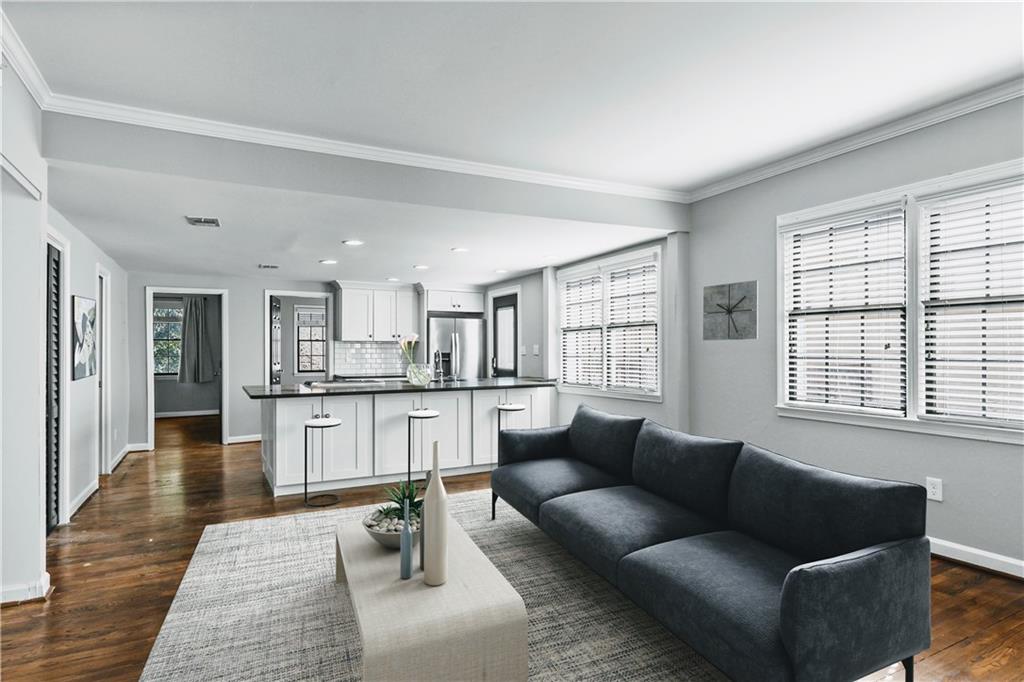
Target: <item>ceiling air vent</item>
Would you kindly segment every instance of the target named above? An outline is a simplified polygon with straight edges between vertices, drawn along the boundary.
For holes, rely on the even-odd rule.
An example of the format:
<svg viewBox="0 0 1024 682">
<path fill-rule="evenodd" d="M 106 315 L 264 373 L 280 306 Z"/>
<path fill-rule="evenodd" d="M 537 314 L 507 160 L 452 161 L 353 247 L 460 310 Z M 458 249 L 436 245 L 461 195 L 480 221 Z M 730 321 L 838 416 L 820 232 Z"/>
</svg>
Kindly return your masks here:
<svg viewBox="0 0 1024 682">
<path fill-rule="evenodd" d="M 214 217 L 188 216 L 185 216 L 187 223 L 192 226 L 201 227 L 220 227 L 220 222 L 218 218 Z"/>
<path fill-rule="evenodd" d="M 274 264 L 269 264 L 262 263 L 258 264 L 258 269 L 267 269 L 271 270 L 278 269 L 280 265 Z"/>
</svg>

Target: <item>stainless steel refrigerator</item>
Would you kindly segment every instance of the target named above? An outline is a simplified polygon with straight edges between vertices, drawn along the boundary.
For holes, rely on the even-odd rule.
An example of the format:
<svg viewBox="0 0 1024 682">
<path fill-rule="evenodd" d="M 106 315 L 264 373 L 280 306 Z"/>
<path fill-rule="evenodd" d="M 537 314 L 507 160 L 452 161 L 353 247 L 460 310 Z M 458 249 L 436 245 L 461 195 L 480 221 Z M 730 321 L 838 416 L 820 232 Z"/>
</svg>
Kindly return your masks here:
<svg viewBox="0 0 1024 682">
<path fill-rule="evenodd" d="M 444 378 L 471 379 L 486 377 L 486 327 L 484 319 L 479 316 L 445 315 L 428 315 L 427 353 L 426 360 L 433 368 L 435 352 L 440 352 L 441 369 Z"/>
</svg>

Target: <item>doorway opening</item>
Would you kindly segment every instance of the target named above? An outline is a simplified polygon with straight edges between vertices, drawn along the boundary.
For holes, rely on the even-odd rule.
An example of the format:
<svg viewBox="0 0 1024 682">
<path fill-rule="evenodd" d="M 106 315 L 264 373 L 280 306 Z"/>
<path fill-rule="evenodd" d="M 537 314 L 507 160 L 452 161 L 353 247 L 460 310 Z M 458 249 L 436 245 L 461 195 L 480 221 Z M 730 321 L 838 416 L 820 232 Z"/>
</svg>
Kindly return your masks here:
<svg viewBox="0 0 1024 682">
<path fill-rule="evenodd" d="M 190 438 L 209 443 L 230 444 L 229 425 L 228 290 L 222 289 L 146 287 L 147 359 L 148 449 L 154 449 L 156 442 L 156 420 L 186 420 L 175 426 L 187 428 Z M 161 433 L 181 433 L 181 428 L 162 429 Z"/>
<path fill-rule="evenodd" d="M 513 377 L 520 376 L 522 372 L 522 362 L 519 357 L 524 351 L 521 345 L 520 319 L 518 305 L 521 295 L 521 286 L 517 284 L 487 291 L 487 308 L 489 332 L 487 344 L 491 377 Z"/>
<path fill-rule="evenodd" d="M 264 383 L 270 385 L 289 385 L 334 379 L 334 325 L 333 294 L 326 292 L 312 292 L 277 290 L 264 290 Z"/>
</svg>

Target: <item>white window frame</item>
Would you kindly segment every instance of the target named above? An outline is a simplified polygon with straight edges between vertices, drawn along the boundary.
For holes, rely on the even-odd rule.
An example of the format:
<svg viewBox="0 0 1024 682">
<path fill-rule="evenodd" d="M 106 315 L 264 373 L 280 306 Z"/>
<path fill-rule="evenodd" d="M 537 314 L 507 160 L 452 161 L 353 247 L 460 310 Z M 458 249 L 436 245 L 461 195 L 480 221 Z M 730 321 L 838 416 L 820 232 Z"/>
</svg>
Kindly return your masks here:
<svg viewBox="0 0 1024 682">
<path fill-rule="evenodd" d="M 663 403 L 664 385 L 664 288 L 665 283 L 663 246 L 655 245 L 586 261 L 572 266 L 561 268 L 556 271 L 555 299 L 557 328 L 555 350 L 557 354 L 559 379 L 557 389 L 559 393 L 610 398 Z M 561 283 L 566 279 L 571 279 L 599 271 L 604 279 L 606 272 L 640 261 L 646 261 L 652 258 L 657 265 L 658 283 L 656 300 L 658 337 L 657 357 L 658 367 L 658 392 L 654 393 L 617 388 L 581 386 L 561 383 Z M 609 301 L 603 289 L 602 294 L 602 328 L 607 329 L 607 323 Z M 603 378 L 607 379 L 607 367 Z"/>
<path fill-rule="evenodd" d="M 316 376 L 325 375 L 328 370 L 328 358 L 333 351 L 333 343 L 329 336 L 329 324 L 326 307 L 308 304 L 295 304 L 293 311 L 293 324 L 292 328 L 295 342 L 293 359 L 295 363 L 294 375 L 299 376 Z M 301 313 L 315 312 L 320 314 L 321 310 L 324 314 L 324 368 L 320 370 L 299 371 L 299 365 L 299 317 Z"/>
<path fill-rule="evenodd" d="M 777 387 L 776 410 L 779 416 L 1013 444 L 1024 444 L 1024 431 L 1020 428 L 923 415 L 919 390 L 923 366 L 920 350 L 920 325 L 924 313 L 919 294 L 919 265 L 918 206 L 916 198 L 957 191 L 999 182 L 1024 181 L 1024 158 L 1010 161 L 907 185 L 784 215 L 777 216 L 776 265 Z M 903 202 L 906 214 L 907 344 L 907 416 L 884 415 L 865 408 L 791 402 L 788 398 L 786 374 L 786 316 L 784 295 L 784 239 L 786 234 L 811 224 L 839 216 L 856 213 L 894 202 Z"/>
</svg>

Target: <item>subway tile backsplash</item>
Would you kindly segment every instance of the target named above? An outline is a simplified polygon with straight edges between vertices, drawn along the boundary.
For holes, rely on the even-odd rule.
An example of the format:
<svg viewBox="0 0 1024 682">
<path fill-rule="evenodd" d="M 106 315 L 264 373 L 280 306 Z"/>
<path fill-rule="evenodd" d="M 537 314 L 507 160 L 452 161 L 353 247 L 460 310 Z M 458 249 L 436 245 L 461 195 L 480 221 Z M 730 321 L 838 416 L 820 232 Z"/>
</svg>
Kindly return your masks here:
<svg viewBox="0 0 1024 682">
<path fill-rule="evenodd" d="M 406 361 L 398 344 L 394 342 L 334 342 L 335 359 L 334 371 L 337 376 L 371 376 L 404 375 L 406 371 Z"/>
</svg>

